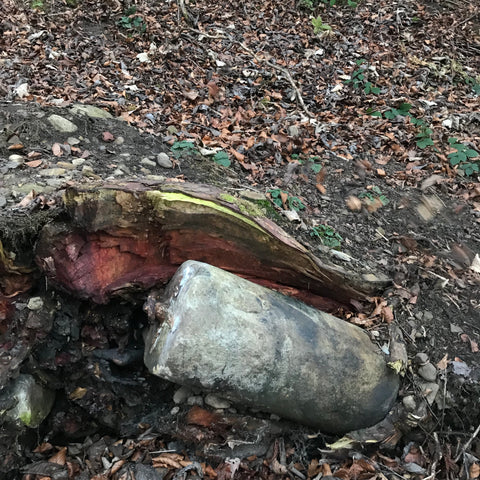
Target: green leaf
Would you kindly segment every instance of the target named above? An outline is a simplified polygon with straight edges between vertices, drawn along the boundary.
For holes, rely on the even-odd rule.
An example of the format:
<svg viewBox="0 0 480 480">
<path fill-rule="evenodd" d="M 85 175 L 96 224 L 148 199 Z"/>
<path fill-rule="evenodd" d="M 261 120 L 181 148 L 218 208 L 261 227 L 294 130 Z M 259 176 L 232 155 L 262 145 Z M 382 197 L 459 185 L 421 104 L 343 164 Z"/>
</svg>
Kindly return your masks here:
<svg viewBox="0 0 480 480">
<path fill-rule="evenodd" d="M 367 114 L 376 117 L 382 117 L 382 113 L 379 111 L 375 110 L 372 108 L 367 108 L 366 113 Z"/>
<path fill-rule="evenodd" d="M 408 103 L 403 103 L 399 106 L 399 110 L 403 112 L 409 112 L 409 111 L 412 107 L 412 105 Z"/>
<path fill-rule="evenodd" d="M 379 94 L 381 90 L 380 89 L 379 87 L 372 87 L 371 92 L 374 94 Z"/>
<path fill-rule="evenodd" d="M 456 143 L 458 141 L 457 138 L 453 137 L 449 137 L 448 139 L 448 143 L 451 145 Z"/>
<path fill-rule="evenodd" d="M 231 162 L 227 153 L 223 151 L 219 151 L 214 155 L 213 160 L 218 164 L 225 167 L 229 167 L 231 164 Z"/>
<path fill-rule="evenodd" d="M 314 173 L 318 174 L 322 168 L 322 165 L 314 163 L 311 164 L 311 169 L 312 169 Z"/>
<path fill-rule="evenodd" d="M 479 156 L 479 154 L 476 150 L 472 149 L 467 149 L 465 152 L 466 156 L 469 158 L 473 158 Z"/>
<path fill-rule="evenodd" d="M 434 145 L 434 143 L 431 138 L 425 137 L 427 138 L 422 138 L 422 139 L 417 141 L 416 144 L 419 148 L 423 149 L 429 146 Z"/>
<path fill-rule="evenodd" d="M 384 112 L 384 116 L 385 118 L 390 120 L 394 119 L 396 115 L 394 113 L 392 110 L 386 110 L 388 111 Z"/>
</svg>

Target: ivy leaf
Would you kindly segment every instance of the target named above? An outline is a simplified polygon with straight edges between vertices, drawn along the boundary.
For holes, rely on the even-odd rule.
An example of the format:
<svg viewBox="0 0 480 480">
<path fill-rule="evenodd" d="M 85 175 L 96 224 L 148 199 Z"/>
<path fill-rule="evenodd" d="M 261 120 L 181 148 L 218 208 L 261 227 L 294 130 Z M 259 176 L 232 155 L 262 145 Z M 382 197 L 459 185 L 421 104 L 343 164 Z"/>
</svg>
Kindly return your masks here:
<svg viewBox="0 0 480 480">
<path fill-rule="evenodd" d="M 218 164 L 225 167 L 229 167 L 231 164 L 231 162 L 227 153 L 223 151 L 219 151 L 214 155 L 213 160 Z"/>
<path fill-rule="evenodd" d="M 434 145 L 434 143 L 431 138 L 423 138 L 419 140 L 416 143 L 417 146 L 422 149 L 427 148 L 425 147 L 430 146 Z"/>
<path fill-rule="evenodd" d="M 478 156 L 479 155 L 477 151 L 473 149 L 467 149 L 465 152 L 466 156 L 469 158 L 473 158 Z"/>
</svg>

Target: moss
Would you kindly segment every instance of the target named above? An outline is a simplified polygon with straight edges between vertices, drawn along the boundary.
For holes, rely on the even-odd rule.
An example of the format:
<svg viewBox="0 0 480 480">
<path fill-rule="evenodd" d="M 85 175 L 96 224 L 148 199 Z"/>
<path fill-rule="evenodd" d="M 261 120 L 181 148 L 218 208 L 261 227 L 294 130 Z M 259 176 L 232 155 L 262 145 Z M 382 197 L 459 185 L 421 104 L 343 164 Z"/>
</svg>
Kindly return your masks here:
<svg viewBox="0 0 480 480">
<path fill-rule="evenodd" d="M 219 197 L 220 199 L 228 202 L 233 204 L 237 206 L 241 213 L 255 217 L 263 217 L 267 216 L 270 218 L 279 218 L 279 216 L 275 210 L 271 203 L 268 199 L 260 200 L 249 200 L 241 198 L 237 198 L 232 196 L 228 194 L 221 194 Z"/>
<path fill-rule="evenodd" d="M 19 416 L 19 418 L 24 425 L 28 427 L 29 426 L 32 424 L 32 415 L 31 411 L 24 411 L 26 412 L 22 412 Z"/>
<path fill-rule="evenodd" d="M 223 214 L 237 219 L 262 232 L 265 230 L 256 223 L 243 215 L 229 208 L 211 201 L 189 196 L 185 194 L 181 193 L 154 191 L 150 191 L 146 193 L 147 197 L 152 203 L 154 207 L 159 213 L 171 204 L 189 203 L 192 205 L 197 205 L 209 209 L 215 210 Z"/>
</svg>

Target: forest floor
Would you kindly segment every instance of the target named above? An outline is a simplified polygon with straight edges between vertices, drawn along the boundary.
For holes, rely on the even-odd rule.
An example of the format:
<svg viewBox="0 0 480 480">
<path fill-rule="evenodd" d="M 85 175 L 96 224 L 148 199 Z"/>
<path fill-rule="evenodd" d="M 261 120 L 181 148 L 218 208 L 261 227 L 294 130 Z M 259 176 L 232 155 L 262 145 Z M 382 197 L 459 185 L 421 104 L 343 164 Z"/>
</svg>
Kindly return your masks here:
<svg viewBox="0 0 480 480">
<path fill-rule="evenodd" d="M 280 225 L 317 255 L 352 268 L 384 273 L 393 280 L 390 288 L 367 304 L 337 313 L 383 339 L 392 323 L 403 333 L 409 360 L 399 398 L 417 420 L 392 442 L 385 439 L 366 449 L 366 439 L 334 452 L 311 433 L 302 437 L 302 453 L 285 439 L 263 458 L 227 459 L 216 465 L 203 464 L 205 478 L 325 478 L 358 479 L 404 478 L 433 479 L 478 478 L 480 474 L 480 401 L 480 339 L 480 10 L 477 1 L 335 1 L 328 3 L 310 1 L 190 2 L 184 15 L 175 2 L 136 2 L 126 6 L 118 0 L 33 0 L 31 4 L 5 0 L 0 5 L 0 87 L 2 142 L 0 165 L 0 209 L 26 206 L 43 192 L 47 194 L 67 183 L 112 178 L 126 179 L 163 178 L 212 184 L 232 192 L 247 189 L 267 196 L 276 206 Z M 104 440 L 98 433 L 88 438 L 94 461 L 80 462 L 80 439 L 68 445 L 39 438 L 36 452 L 25 453 L 25 463 L 44 460 L 68 466 L 67 477 L 26 473 L 24 478 L 126 478 L 147 479 L 164 478 L 194 478 L 198 473 L 186 450 L 165 453 L 162 461 L 152 450 L 167 450 L 167 440 L 157 437 Z M 110 112 L 112 119 L 84 119 L 83 129 L 70 144 L 44 122 L 51 112 L 67 118 L 73 104 L 89 104 Z M 419 366 L 434 365 L 436 373 L 425 391 Z M 429 397 L 434 383 L 438 392 L 419 411 L 410 398 Z M 158 470 L 120 470 L 127 460 Z M 106 458 L 123 460 L 116 470 Z M 170 158 L 159 164 L 156 157 L 163 152 Z M 283 461 L 277 462 L 278 448 L 283 452 Z"/>
</svg>

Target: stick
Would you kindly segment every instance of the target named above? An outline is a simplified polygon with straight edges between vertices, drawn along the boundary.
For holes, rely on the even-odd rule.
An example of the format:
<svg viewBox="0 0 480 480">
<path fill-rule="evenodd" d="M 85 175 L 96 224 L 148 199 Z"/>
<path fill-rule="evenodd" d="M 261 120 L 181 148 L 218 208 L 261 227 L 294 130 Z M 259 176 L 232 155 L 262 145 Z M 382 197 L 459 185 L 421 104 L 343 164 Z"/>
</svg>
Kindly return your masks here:
<svg viewBox="0 0 480 480">
<path fill-rule="evenodd" d="M 478 426 L 468 441 L 467 441 L 462 449 L 462 450 L 457 456 L 454 461 L 454 463 L 457 463 L 460 459 L 461 457 L 470 446 L 473 441 L 479 433 L 480 431 L 480 423 Z"/>
</svg>

